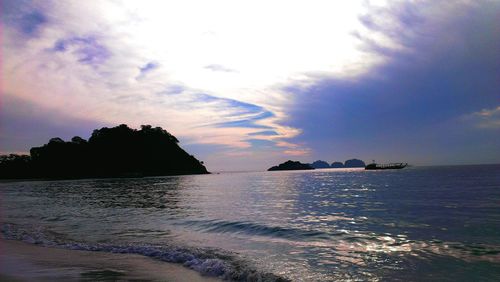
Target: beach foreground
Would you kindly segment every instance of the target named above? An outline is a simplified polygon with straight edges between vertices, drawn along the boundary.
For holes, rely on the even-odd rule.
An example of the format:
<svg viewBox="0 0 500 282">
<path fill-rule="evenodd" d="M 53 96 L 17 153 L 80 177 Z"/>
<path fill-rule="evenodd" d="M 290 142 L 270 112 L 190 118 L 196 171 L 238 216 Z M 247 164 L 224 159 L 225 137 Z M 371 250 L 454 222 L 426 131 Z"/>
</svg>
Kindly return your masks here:
<svg viewBox="0 0 500 282">
<path fill-rule="evenodd" d="M 96 280 L 103 281 L 132 280 L 151 281 L 220 281 L 216 278 L 203 276 L 180 265 L 158 261 L 139 255 L 70 250 L 37 246 L 18 241 L 1 239 L 0 240 L 0 281 L 62 281 L 85 280 L 92 281 Z"/>
</svg>

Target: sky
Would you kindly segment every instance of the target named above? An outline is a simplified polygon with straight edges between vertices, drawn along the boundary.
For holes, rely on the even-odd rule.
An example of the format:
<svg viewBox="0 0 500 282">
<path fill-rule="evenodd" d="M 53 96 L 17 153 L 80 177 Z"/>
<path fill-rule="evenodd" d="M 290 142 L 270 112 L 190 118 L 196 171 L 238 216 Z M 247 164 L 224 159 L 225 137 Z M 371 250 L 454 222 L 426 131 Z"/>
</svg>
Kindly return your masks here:
<svg viewBox="0 0 500 282">
<path fill-rule="evenodd" d="M 1 9 L 0 153 L 24 153 L 56 136 L 68 140 L 74 136 L 89 137 L 93 129 L 114 126 L 124 123 L 134 128 L 144 124 L 163 127 L 178 138 L 182 147 L 199 159 L 212 171 L 237 170 L 263 170 L 289 159 L 310 162 L 319 159 L 329 162 L 358 158 L 366 161 L 405 162 L 416 165 L 500 163 L 500 1 L 372 1 L 368 0 L 356 1 L 147 1 L 44 1 L 2 0 Z"/>
</svg>

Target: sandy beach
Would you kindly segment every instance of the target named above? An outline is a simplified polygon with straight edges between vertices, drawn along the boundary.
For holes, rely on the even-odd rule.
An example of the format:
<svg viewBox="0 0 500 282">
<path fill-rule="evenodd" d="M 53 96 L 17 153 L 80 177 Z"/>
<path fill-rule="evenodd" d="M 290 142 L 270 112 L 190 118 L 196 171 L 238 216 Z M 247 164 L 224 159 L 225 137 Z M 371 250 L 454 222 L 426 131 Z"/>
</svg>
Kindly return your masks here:
<svg viewBox="0 0 500 282">
<path fill-rule="evenodd" d="M 0 242 L 0 281 L 109 281 L 219 281 L 219 279 L 203 276 L 196 272 L 180 265 L 157 261 L 143 256 L 131 254 L 120 254 L 60 249 L 37 246 L 18 241 L 6 240 L 2 238 Z"/>
</svg>

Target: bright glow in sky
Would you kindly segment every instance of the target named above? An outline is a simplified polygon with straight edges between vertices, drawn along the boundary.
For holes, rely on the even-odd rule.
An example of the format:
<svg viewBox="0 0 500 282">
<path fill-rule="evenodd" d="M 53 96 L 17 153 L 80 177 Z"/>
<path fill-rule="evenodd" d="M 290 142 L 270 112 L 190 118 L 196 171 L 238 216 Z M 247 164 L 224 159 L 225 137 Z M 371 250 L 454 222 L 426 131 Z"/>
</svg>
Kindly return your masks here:
<svg viewBox="0 0 500 282">
<path fill-rule="evenodd" d="M 268 127 L 276 131 L 277 135 L 252 137 L 272 140 L 292 137 L 300 133 L 300 129 L 284 127 L 279 122 L 286 117 L 286 108 L 294 99 L 279 88 L 289 84 L 309 85 L 317 75 L 351 77 L 366 70 L 379 59 L 357 50 L 358 41 L 351 33 L 362 28 L 357 18 L 363 11 L 362 2 L 317 1 L 313 3 L 282 1 L 97 1 L 69 1 L 50 5 L 46 27 L 35 37 L 20 43 L 10 39 L 16 37 L 16 32 L 6 28 L 7 53 L 22 53 L 24 56 L 7 56 L 5 63 L 5 94 L 31 101 L 45 108 L 81 118 L 91 118 L 116 123 L 126 122 L 136 126 L 143 123 L 158 124 L 193 142 L 214 143 L 237 147 L 248 147 L 248 134 L 258 132 L 260 128 L 240 127 L 216 127 L 212 125 L 255 118 L 255 124 Z"/>
<path fill-rule="evenodd" d="M 390 62 L 391 57 L 370 47 L 411 55 L 419 50 L 401 42 L 400 37 L 414 38 L 423 30 L 405 29 L 411 19 L 400 17 L 401 11 L 405 12 L 405 3 L 398 1 L 123 1 L 110 1 L 6 1 L 2 25 L 4 53 L 2 57 L 2 95 L 4 106 L 23 104 L 31 105 L 38 113 L 27 113 L 25 108 L 11 111 L 25 115 L 42 116 L 51 123 L 63 123 L 69 119 L 111 126 L 124 123 L 134 127 L 145 124 L 164 127 L 181 140 L 181 145 L 213 145 L 214 163 L 221 162 L 220 156 L 249 156 L 261 160 L 266 156 L 285 157 L 310 156 L 314 150 L 307 141 L 300 138 L 304 129 L 290 122 L 290 109 L 300 106 L 302 102 L 296 92 L 306 92 L 327 80 L 356 81 L 366 76 L 378 76 L 373 70 Z M 472 5 L 469 1 L 453 3 L 425 2 L 408 4 L 425 20 L 425 32 L 446 22 L 451 15 Z M 321 94 L 325 102 L 335 104 L 335 95 Z M 200 150 L 204 157 L 210 159 L 210 154 Z M 46 141 L 40 140 L 33 146 Z"/>
</svg>

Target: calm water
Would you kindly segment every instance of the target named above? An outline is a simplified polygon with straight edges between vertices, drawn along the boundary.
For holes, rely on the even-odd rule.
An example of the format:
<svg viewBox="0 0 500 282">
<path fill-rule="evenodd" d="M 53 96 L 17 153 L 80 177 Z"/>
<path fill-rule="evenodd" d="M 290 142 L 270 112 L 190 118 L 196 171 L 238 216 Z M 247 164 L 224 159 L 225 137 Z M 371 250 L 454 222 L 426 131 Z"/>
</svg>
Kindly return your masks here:
<svg viewBox="0 0 500 282">
<path fill-rule="evenodd" d="M 242 279 L 261 277 L 272 279 L 282 277 L 297 281 L 326 280 L 433 280 L 465 281 L 494 280 L 500 278 L 500 165 L 485 166 L 425 167 L 391 171 L 340 170 L 336 169 L 284 172 L 226 173 L 209 175 L 131 179 L 109 179 L 66 181 L 18 182 L 0 184 L 3 236 L 54 247 L 141 254 L 165 261 L 175 261 L 202 272 L 227 278 Z"/>
</svg>

